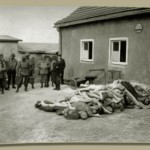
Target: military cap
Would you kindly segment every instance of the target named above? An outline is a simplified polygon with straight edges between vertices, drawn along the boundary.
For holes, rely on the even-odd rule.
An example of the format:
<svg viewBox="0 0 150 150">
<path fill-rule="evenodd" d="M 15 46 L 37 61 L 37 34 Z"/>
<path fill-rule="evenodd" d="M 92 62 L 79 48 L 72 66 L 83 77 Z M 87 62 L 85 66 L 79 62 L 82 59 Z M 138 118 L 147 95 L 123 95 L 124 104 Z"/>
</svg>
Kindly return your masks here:
<svg viewBox="0 0 150 150">
<path fill-rule="evenodd" d="M 26 54 L 25 54 L 21 56 L 23 57 L 21 58 L 26 58 Z"/>
<path fill-rule="evenodd" d="M 11 56 L 15 57 L 15 54 L 13 53 L 12 52 Z"/>
<path fill-rule="evenodd" d="M 46 57 L 46 55 L 44 54 L 42 54 L 42 57 Z"/>
<path fill-rule="evenodd" d="M 56 52 L 57 57 L 58 56 L 61 56 L 61 53 L 60 52 Z"/>
<path fill-rule="evenodd" d="M 27 56 L 30 56 L 30 54 L 28 53 L 24 54 Z"/>
</svg>

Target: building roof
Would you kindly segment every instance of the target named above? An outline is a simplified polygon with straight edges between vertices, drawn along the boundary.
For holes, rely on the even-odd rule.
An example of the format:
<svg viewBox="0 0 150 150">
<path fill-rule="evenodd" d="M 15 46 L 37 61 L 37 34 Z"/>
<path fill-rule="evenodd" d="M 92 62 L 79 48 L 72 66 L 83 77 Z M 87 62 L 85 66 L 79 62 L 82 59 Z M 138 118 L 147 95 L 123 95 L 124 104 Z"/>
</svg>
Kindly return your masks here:
<svg viewBox="0 0 150 150">
<path fill-rule="evenodd" d="M 18 50 L 20 53 L 24 53 L 39 54 L 45 54 L 43 53 L 47 54 L 45 53 L 50 54 L 56 54 L 58 51 L 58 44 L 56 43 L 18 43 Z"/>
<path fill-rule="evenodd" d="M 111 19 L 123 17 L 138 15 L 143 14 L 150 13 L 150 8 L 145 8 L 127 7 L 97 7 L 99 6 L 94 7 L 88 6 L 84 6 L 86 7 L 80 7 L 74 11 L 68 16 L 60 20 L 55 23 L 55 27 L 60 28 L 60 27 L 64 27 L 74 25 L 85 23 L 87 23 L 95 21 L 99 21 Z"/>
<path fill-rule="evenodd" d="M 0 42 L 18 42 L 23 40 L 16 38 L 6 35 L 0 35 Z"/>
</svg>

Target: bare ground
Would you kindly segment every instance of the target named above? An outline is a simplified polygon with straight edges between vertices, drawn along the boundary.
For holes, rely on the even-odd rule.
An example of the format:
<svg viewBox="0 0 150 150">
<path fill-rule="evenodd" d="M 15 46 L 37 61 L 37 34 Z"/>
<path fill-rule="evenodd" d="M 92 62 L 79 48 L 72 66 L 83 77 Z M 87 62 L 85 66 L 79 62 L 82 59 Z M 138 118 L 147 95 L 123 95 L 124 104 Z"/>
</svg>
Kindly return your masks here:
<svg viewBox="0 0 150 150">
<path fill-rule="evenodd" d="M 35 89 L 31 89 L 29 85 L 29 92 L 24 92 L 22 87 L 19 93 L 15 93 L 15 90 L 5 91 L 4 95 L 0 95 L 0 144 L 33 143 L 88 143 L 86 142 L 93 143 L 150 143 L 150 109 L 127 109 L 121 113 L 117 113 L 110 115 L 103 115 L 99 118 L 90 118 L 87 120 L 66 120 L 63 116 L 59 116 L 54 113 L 46 112 L 36 109 L 34 106 L 37 100 L 49 100 L 54 101 L 55 99 L 59 100 L 64 98 L 64 96 L 73 91 L 66 85 L 61 86 L 61 91 L 56 91 L 52 90 L 52 87 L 46 88 L 41 89 L 39 84 L 36 84 Z"/>
</svg>

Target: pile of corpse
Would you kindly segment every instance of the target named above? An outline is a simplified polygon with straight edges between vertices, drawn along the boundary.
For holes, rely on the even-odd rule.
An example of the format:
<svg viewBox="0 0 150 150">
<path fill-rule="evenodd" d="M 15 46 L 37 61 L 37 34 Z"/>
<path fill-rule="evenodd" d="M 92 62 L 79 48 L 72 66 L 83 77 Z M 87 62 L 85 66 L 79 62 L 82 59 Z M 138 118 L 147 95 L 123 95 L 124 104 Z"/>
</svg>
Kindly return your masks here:
<svg viewBox="0 0 150 150">
<path fill-rule="evenodd" d="M 66 97 L 62 100 L 58 102 L 57 101 L 53 103 L 52 102 L 47 100 L 39 101 L 36 102 L 35 107 L 45 111 L 51 112 L 55 112 L 59 115 L 63 115 L 66 119 L 86 119 L 90 117 L 99 117 L 103 114 L 111 114 L 115 112 L 120 112 L 127 108 L 136 108 L 141 109 L 145 108 L 145 105 L 149 105 L 150 103 L 150 88 L 148 85 L 142 84 L 138 82 L 132 81 L 131 82 L 120 80 L 115 80 L 113 83 L 105 85 L 85 84 L 81 84 L 79 89 L 75 90 L 73 94 Z"/>
</svg>

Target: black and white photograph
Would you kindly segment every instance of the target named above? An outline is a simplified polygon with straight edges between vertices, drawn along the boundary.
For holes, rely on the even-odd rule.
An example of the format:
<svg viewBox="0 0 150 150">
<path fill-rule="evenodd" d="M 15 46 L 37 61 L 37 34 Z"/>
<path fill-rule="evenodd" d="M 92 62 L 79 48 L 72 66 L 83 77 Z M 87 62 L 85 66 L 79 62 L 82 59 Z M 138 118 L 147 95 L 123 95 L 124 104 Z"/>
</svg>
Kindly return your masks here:
<svg viewBox="0 0 150 150">
<path fill-rule="evenodd" d="M 0 145 L 19 144 L 70 144 L 74 143 L 81 144 L 127 144 L 149 144 L 150 142 L 150 44 L 150 8 L 146 7 L 90 6 L 0 6 Z"/>
</svg>

